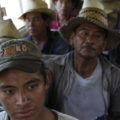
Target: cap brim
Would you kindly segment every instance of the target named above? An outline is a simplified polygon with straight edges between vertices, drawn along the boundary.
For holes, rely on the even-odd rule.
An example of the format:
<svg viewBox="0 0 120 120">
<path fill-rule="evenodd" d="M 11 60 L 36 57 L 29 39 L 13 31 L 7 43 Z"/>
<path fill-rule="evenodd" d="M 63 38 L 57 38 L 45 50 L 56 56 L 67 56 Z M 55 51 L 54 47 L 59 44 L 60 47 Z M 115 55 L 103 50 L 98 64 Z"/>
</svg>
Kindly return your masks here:
<svg viewBox="0 0 120 120">
<path fill-rule="evenodd" d="M 26 15 L 28 13 L 32 12 L 36 12 L 43 13 L 49 16 L 50 20 L 53 20 L 54 18 L 55 12 L 53 10 L 44 8 L 39 8 L 41 9 L 32 9 L 23 13 L 18 19 L 24 20 L 22 19 L 24 19 L 24 15 Z"/>
<path fill-rule="evenodd" d="M 0 72 L 5 70 L 8 69 L 16 69 L 21 70 L 25 72 L 34 73 L 40 71 L 41 65 L 43 64 L 41 60 L 26 60 L 22 59 L 24 60 L 14 59 L 16 60 L 11 60 L 7 61 L 0 65 Z"/>
<path fill-rule="evenodd" d="M 108 32 L 108 37 L 106 38 L 109 42 L 106 48 L 106 49 L 110 49 L 117 45 L 120 41 L 120 35 L 119 31 L 113 30 L 105 26 L 104 26 L 97 22 L 92 20 L 92 19 L 81 17 L 75 17 L 77 18 L 72 18 L 68 23 L 61 27 L 59 31 L 62 37 L 68 42 L 69 42 L 69 39 L 72 33 L 75 29 L 75 28 L 81 24 L 89 22 L 94 24 L 102 28 Z"/>
</svg>

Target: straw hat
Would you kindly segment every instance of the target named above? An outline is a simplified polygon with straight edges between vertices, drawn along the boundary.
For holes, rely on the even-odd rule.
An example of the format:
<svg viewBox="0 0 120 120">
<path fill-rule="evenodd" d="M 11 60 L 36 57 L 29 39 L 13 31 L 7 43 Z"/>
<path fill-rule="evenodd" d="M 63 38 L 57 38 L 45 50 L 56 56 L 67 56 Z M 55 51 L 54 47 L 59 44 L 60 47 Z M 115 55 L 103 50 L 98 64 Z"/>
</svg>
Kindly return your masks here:
<svg viewBox="0 0 120 120">
<path fill-rule="evenodd" d="M 112 12 L 113 11 L 118 10 L 116 9 L 120 8 L 120 0 L 98 0 L 103 4 L 105 11 L 107 11 L 108 14 Z"/>
<path fill-rule="evenodd" d="M 19 19 L 24 19 L 24 15 L 30 12 L 37 12 L 44 13 L 49 16 L 50 19 L 52 20 L 54 17 L 54 11 L 48 8 L 48 6 L 46 2 L 42 0 L 23 0 L 23 12 L 21 16 L 20 15 Z"/>
<path fill-rule="evenodd" d="M 6 38 L 19 38 L 20 36 L 19 32 L 13 23 L 11 19 L 7 19 L 7 20 L 0 21 L 0 38 L 3 39 L 3 37 Z"/>
<path fill-rule="evenodd" d="M 75 18 L 71 19 L 67 24 L 60 28 L 60 32 L 63 37 L 68 41 L 69 41 L 69 37 L 70 37 L 72 32 L 73 32 L 75 28 L 81 24 L 88 22 L 92 23 L 106 30 L 107 32 L 108 30 L 108 35 L 106 39 L 107 39 L 108 43 L 106 47 L 106 49 L 110 49 L 112 48 L 120 42 L 120 33 L 117 31 L 109 28 L 108 25 L 107 15 L 105 11 L 104 10 L 103 11 L 104 7 L 98 0 L 84 0 L 83 6 L 79 13 L 79 15 Z"/>
</svg>

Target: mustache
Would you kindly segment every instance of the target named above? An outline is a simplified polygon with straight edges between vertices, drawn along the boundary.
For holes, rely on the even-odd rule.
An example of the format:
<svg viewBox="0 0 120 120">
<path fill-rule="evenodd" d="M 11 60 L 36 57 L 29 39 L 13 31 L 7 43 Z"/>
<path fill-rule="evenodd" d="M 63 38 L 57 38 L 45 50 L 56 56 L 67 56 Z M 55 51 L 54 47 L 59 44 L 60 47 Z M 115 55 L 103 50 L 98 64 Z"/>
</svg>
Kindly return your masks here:
<svg viewBox="0 0 120 120">
<path fill-rule="evenodd" d="M 93 45 L 87 44 L 83 46 L 82 49 L 86 48 L 89 49 L 93 50 L 93 51 L 97 50 L 92 46 Z"/>
</svg>

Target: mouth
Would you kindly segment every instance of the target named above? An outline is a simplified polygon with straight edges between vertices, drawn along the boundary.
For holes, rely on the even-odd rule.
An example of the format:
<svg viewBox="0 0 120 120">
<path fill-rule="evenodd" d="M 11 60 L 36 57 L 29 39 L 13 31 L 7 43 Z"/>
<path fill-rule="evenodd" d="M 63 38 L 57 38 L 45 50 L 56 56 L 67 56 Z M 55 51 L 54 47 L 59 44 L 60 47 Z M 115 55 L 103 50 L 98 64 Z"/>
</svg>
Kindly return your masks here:
<svg viewBox="0 0 120 120">
<path fill-rule="evenodd" d="M 95 51 L 95 48 L 94 48 L 90 46 L 84 46 L 83 49 L 87 49 L 90 50 Z"/>
<path fill-rule="evenodd" d="M 17 116 L 22 117 L 28 117 L 32 116 L 33 112 L 33 111 L 34 110 L 31 109 L 27 110 L 21 111 L 17 113 Z"/>
</svg>

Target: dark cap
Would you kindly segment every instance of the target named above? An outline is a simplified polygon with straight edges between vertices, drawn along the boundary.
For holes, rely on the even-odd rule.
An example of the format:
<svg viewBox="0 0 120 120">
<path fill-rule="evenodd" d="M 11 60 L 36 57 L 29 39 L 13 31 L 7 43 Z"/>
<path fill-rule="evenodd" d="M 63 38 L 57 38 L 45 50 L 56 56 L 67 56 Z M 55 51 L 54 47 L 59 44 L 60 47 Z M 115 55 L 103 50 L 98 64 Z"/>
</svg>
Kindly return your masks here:
<svg viewBox="0 0 120 120">
<path fill-rule="evenodd" d="M 33 73 L 39 71 L 40 69 L 43 65 L 43 63 L 41 53 L 35 45 L 31 42 L 27 40 L 21 39 L 12 39 L 1 43 L 0 46 L 0 72 L 6 69 L 12 69 L 10 68 L 17 69 L 27 72 Z"/>
</svg>

